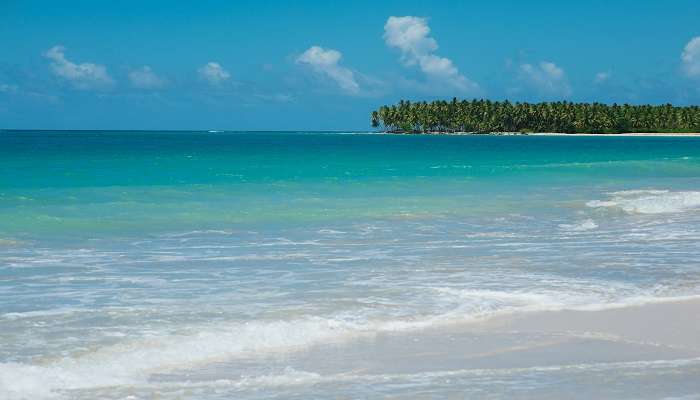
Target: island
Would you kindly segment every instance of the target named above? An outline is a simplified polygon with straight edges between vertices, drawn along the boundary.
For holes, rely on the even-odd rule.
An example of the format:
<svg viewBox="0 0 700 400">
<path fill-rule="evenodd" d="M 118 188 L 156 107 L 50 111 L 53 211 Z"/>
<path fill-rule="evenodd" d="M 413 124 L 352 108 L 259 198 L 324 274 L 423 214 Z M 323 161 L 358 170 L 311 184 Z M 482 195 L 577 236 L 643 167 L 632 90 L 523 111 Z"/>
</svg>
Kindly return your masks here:
<svg viewBox="0 0 700 400">
<path fill-rule="evenodd" d="M 460 100 L 454 98 L 450 101 L 438 100 L 430 102 L 414 102 L 402 100 L 396 105 L 382 106 L 371 114 L 371 123 L 373 128 L 380 128 L 389 133 L 418 134 L 486 134 L 499 133 L 608 134 L 635 133 L 639 134 L 660 133 L 687 134 L 700 132 L 700 107 L 694 105 L 680 107 L 669 104 L 657 105 L 644 105 L 588 103 L 575 103 L 566 101 L 531 103 L 526 102 L 494 101 L 484 99 Z"/>
</svg>

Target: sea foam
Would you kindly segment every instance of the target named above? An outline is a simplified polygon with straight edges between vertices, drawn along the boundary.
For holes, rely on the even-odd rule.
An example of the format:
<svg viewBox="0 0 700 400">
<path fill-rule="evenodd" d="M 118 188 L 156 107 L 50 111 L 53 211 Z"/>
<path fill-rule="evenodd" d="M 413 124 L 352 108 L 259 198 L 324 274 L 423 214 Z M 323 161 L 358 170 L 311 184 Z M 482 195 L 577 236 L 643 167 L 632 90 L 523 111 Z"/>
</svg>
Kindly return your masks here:
<svg viewBox="0 0 700 400">
<path fill-rule="evenodd" d="M 594 220 L 590 219 L 586 219 L 577 223 L 569 224 L 560 224 L 559 227 L 561 230 L 571 232 L 580 232 L 593 230 L 599 227 Z"/>
<path fill-rule="evenodd" d="M 652 214 L 675 213 L 687 211 L 700 207 L 700 192 L 696 191 L 642 190 L 631 190 L 627 191 L 611 192 L 609 200 L 593 200 L 586 203 L 587 206 L 593 208 L 618 208 L 629 214 Z"/>
<path fill-rule="evenodd" d="M 210 363 L 245 357 L 256 357 L 304 349 L 320 343 L 338 343 L 388 332 L 406 332 L 458 323 L 471 322 L 492 316 L 523 312 L 570 309 L 575 310 L 598 310 L 659 302 L 689 299 L 697 296 L 664 297 L 639 295 L 613 302 L 606 302 L 603 296 L 564 296 L 558 291 L 537 293 L 433 288 L 437 293 L 457 300 L 463 305 L 449 312 L 416 318 L 369 320 L 365 318 L 331 317 L 307 317 L 290 320 L 258 320 L 193 327 L 189 329 L 190 333 L 153 335 L 99 348 L 93 351 L 60 358 L 38 364 L 0 363 L 0 398 L 7 399 L 51 398 L 64 396 L 74 390 L 83 390 L 126 385 L 148 385 L 151 374 L 183 370 Z M 310 376 L 303 376 L 301 380 L 306 380 Z M 299 375 L 291 380 L 299 380 Z"/>
</svg>

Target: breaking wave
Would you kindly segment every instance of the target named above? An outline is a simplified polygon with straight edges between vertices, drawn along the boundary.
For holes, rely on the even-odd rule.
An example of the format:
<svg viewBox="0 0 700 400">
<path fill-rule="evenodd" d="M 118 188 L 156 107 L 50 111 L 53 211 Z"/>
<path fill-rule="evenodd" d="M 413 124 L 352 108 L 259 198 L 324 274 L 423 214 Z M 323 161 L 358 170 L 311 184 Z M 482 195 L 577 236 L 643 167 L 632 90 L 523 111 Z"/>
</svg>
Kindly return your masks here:
<svg viewBox="0 0 700 400">
<path fill-rule="evenodd" d="M 610 193 L 610 198 L 607 200 L 593 200 L 586 203 L 587 206 L 593 208 L 615 208 L 620 209 L 629 214 L 652 214 L 675 213 L 686 211 L 700 207 L 700 192 L 696 191 L 643 190 L 630 190 Z"/>
<path fill-rule="evenodd" d="M 289 320 L 259 320 L 194 327 L 188 333 L 154 335 L 99 348 L 92 351 L 33 364 L 10 362 L 0 364 L 0 398 L 15 399 L 60 397 L 68 391 L 127 385 L 147 385 L 152 374 L 176 371 L 210 363 L 244 357 L 262 357 L 282 352 L 301 350 L 317 344 L 336 343 L 389 332 L 406 332 L 458 323 L 471 322 L 493 316 L 513 313 L 552 310 L 596 310 L 694 298 L 699 296 L 659 297 L 638 295 L 606 303 L 603 298 L 572 296 L 559 296 L 554 292 L 532 293 L 523 292 L 517 293 L 483 290 L 463 290 L 447 288 L 434 288 L 436 294 L 456 299 L 465 305 L 447 313 L 409 319 L 368 320 L 363 318 L 341 317 L 308 317 Z M 318 378 L 318 376 L 294 376 L 292 381 Z"/>
</svg>

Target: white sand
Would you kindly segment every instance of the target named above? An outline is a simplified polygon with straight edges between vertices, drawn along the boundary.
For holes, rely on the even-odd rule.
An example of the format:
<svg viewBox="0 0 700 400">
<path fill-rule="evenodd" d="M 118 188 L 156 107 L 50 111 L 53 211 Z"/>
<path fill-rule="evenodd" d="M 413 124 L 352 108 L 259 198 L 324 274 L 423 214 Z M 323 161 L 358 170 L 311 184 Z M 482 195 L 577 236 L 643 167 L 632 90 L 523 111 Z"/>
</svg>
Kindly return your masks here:
<svg viewBox="0 0 700 400">
<path fill-rule="evenodd" d="M 303 369 L 336 374 L 350 373 L 377 374 L 473 369 L 500 369 L 607 363 L 687 359 L 700 357 L 700 300 L 661 303 L 598 311 L 568 311 L 528 313 L 498 317 L 487 321 L 411 332 L 389 333 L 348 343 L 324 345 L 298 354 L 284 361 Z"/>
<path fill-rule="evenodd" d="M 700 387 L 700 300 L 653 304 L 600 311 L 567 311 L 526 313 L 504 316 L 481 322 L 432 328 L 421 331 L 392 332 L 349 342 L 329 343 L 291 353 L 272 353 L 261 359 L 235 360 L 188 372 L 184 375 L 164 376 L 155 379 L 195 382 L 222 379 L 281 371 L 282 376 L 274 378 L 275 391 L 285 390 L 299 398 L 308 397 L 414 399 L 450 398 L 527 399 L 697 399 Z M 329 391 L 346 395 L 329 396 Z M 363 393 L 363 396 L 351 396 L 347 393 Z M 253 389 L 259 383 L 252 381 Z"/>
</svg>

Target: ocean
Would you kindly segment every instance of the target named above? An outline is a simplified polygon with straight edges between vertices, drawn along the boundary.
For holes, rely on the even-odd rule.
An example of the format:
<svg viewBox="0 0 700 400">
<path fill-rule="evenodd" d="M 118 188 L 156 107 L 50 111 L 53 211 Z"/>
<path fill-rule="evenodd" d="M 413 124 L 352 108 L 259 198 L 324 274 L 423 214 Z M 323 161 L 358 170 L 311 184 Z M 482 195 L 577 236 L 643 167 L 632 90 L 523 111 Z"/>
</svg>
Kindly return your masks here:
<svg viewBox="0 0 700 400">
<path fill-rule="evenodd" d="M 439 136 L 296 132 L 222 132 L 0 131 L 0 399 L 116 399 L 499 398 L 700 398 L 700 347 L 592 334 L 586 327 L 536 330 L 485 328 L 492 320 L 518 321 L 547 313 L 590 316 L 700 298 L 700 137 Z"/>
</svg>

